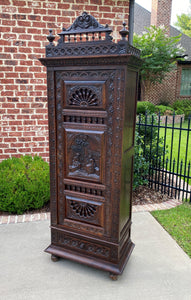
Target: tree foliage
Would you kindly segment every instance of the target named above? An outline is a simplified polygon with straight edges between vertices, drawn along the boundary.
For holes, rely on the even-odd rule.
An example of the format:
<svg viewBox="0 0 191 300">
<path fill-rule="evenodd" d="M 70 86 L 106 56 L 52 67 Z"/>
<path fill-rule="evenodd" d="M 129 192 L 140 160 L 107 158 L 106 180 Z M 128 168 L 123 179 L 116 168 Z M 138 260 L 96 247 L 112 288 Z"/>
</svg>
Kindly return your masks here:
<svg viewBox="0 0 191 300">
<path fill-rule="evenodd" d="M 191 37 L 191 14 L 186 14 L 184 13 L 179 16 L 177 16 L 177 23 L 176 21 L 175 26 L 177 26 L 180 31 L 190 37 Z"/>
<path fill-rule="evenodd" d="M 178 56 L 182 55 L 184 50 L 179 44 L 181 35 L 174 37 L 169 37 L 167 34 L 167 29 L 163 26 L 157 27 L 153 25 L 144 29 L 148 30 L 141 35 L 134 35 L 134 46 L 141 50 L 141 57 L 143 62 L 140 71 L 142 80 L 147 87 L 158 82 L 162 82 L 166 74 L 172 70 L 174 66 Z"/>
</svg>

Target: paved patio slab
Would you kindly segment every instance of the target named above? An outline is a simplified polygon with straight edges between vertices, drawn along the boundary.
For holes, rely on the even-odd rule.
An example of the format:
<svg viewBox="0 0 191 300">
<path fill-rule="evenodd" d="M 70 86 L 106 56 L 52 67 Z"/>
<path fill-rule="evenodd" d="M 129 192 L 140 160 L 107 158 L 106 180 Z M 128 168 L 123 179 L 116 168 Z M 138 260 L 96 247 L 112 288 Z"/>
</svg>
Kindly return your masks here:
<svg viewBox="0 0 191 300">
<path fill-rule="evenodd" d="M 190 283 L 191 273 L 191 260 L 168 234 L 148 212 L 133 213 L 133 218 L 132 239 L 136 246 L 122 276 L 116 281 L 112 282 L 107 273 L 78 264 L 70 261 L 64 260 L 54 263 L 51 260 L 49 255 L 42 251 L 50 244 L 49 221 L 34 222 L 2 225 L 0 227 L 0 264 L 1 268 L 0 283 L 0 300 L 29 300 L 33 299 L 37 300 L 41 299 L 72 300 L 134 300 L 138 299 L 143 300 L 150 300 L 154 299 L 167 300 L 191 300 L 191 287 Z"/>
</svg>

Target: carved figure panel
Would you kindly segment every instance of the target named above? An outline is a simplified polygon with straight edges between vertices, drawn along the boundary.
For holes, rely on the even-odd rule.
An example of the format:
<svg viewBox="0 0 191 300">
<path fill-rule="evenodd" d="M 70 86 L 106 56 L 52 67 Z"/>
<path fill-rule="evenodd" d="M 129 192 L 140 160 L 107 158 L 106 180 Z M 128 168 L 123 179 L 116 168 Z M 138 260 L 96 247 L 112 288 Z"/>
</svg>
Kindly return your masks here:
<svg viewBox="0 0 191 300">
<path fill-rule="evenodd" d="M 104 140 L 104 132 L 83 131 L 83 130 L 76 131 L 72 129 L 65 129 L 66 137 L 65 142 L 66 140 L 65 152 L 67 165 L 66 163 L 66 177 L 77 179 L 82 179 L 99 182 L 103 182 L 103 178 L 104 144 L 103 146 Z"/>
<path fill-rule="evenodd" d="M 64 84 L 64 107 L 67 107 L 77 109 L 81 108 L 86 109 L 84 108 L 90 109 L 105 108 L 105 81 L 65 81 Z"/>
<path fill-rule="evenodd" d="M 71 196 L 66 196 L 66 218 L 67 218 L 78 221 L 83 222 L 89 223 L 94 225 L 103 226 L 103 203 L 97 202 L 91 200 L 91 201 L 85 199 L 73 197 Z"/>
</svg>

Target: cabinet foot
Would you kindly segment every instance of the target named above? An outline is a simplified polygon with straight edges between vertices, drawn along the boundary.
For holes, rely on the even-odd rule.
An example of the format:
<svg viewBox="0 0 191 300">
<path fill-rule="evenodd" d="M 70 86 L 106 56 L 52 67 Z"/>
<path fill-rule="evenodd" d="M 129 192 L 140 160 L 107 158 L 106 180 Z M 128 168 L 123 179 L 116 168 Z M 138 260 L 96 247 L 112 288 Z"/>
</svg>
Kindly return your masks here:
<svg viewBox="0 0 191 300">
<path fill-rule="evenodd" d="M 51 257 L 51 259 L 53 262 L 57 262 L 59 259 L 59 257 L 52 254 Z"/>
<path fill-rule="evenodd" d="M 118 279 L 118 275 L 111 273 L 109 274 L 111 275 L 109 275 L 112 280 L 115 281 Z"/>
</svg>

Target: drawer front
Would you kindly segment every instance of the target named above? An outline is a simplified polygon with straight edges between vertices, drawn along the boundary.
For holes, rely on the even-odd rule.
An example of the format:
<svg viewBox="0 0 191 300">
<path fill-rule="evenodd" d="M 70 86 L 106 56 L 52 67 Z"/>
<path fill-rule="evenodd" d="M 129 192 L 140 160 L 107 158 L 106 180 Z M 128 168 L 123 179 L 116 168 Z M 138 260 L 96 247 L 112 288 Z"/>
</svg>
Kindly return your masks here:
<svg viewBox="0 0 191 300">
<path fill-rule="evenodd" d="M 65 190 L 63 200 L 59 207 L 59 224 L 66 229 L 75 231 L 80 232 L 87 232 L 92 235 L 99 235 L 99 236 L 104 234 L 105 222 L 105 198 L 100 196 L 91 195 L 91 194 L 80 193 L 76 191 L 71 191 Z"/>
</svg>

